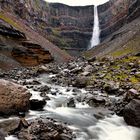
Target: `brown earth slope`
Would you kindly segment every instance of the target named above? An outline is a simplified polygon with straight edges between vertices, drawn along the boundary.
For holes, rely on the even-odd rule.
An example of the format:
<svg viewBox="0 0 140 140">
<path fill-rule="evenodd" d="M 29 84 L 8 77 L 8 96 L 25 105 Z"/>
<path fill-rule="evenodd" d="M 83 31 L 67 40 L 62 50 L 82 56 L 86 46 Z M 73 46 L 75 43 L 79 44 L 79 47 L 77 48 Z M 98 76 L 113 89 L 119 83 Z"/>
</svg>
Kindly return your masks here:
<svg viewBox="0 0 140 140">
<path fill-rule="evenodd" d="M 7 11 L 1 11 L 0 14 L 0 38 L 1 42 L 0 47 L 0 67 L 3 68 L 9 68 L 23 66 L 32 66 L 37 65 L 43 63 L 47 63 L 53 60 L 53 59 L 57 61 L 58 62 L 65 62 L 73 58 L 65 52 L 61 50 L 56 46 L 51 43 L 45 38 L 38 33 L 34 31 L 29 27 L 21 20 Z"/>
</svg>

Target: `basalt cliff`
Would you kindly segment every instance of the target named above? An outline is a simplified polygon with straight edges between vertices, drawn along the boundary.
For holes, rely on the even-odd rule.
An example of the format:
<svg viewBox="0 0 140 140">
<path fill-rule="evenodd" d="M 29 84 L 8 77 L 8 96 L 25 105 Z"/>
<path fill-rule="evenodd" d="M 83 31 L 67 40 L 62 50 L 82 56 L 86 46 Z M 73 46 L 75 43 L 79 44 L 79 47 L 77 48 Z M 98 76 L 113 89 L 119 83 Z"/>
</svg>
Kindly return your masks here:
<svg viewBox="0 0 140 140">
<path fill-rule="evenodd" d="M 140 1 L 136 0 L 132 1 L 133 0 L 112 0 L 105 4 L 98 7 L 100 20 L 101 36 L 100 34 L 101 43 L 96 47 L 90 50 L 85 53 L 85 57 L 89 57 L 90 58 L 94 56 L 100 57 L 109 56 L 117 58 L 115 57 L 120 57 L 133 54 L 137 56 L 140 51 L 140 25 Z"/>
<path fill-rule="evenodd" d="M 77 55 L 77 52 L 85 51 L 90 41 L 92 34 L 94 18 L 94 6 L 81 6 L 73 7 L 58 3 L 48 3 L 43 0 L 19 0 L 15 1 L 9 0 L 1 0 L 0 3 L 0 22 L 1 30 L 0 61 L 3 66 L 7 65 L 11 68 L 11 65 L 22 65 L 27 66 L 40 64 L 49 62 L 53 60 L 58 60 L 62 62 L 72 59 L 72 58 L 66 51 L 73 55 Z M 137 0 L 112 0 L 102 5 L 98 6 L 99 18 L 101 33 L 100 37 L 101 41 L 101 45 L 85 53 L 85 57 L 92 57 L 98 55 L 108 54 L 119 48 L 127 43 L 130 45 L 128 47 L 131 52 L 131 47 L 133 42 L 137 42 L 135 46 L 134 50 L 138 51 L 139 41 L 139 35 L 140 23 L 139 19 L 140 11 L 140 2 Z M 117 53 L 122 52 L 119 49 Z M 132 42 L 129 42 L 131 38 Z M 127 53 L 129 51 L 126 49 Z"/>
</svg>

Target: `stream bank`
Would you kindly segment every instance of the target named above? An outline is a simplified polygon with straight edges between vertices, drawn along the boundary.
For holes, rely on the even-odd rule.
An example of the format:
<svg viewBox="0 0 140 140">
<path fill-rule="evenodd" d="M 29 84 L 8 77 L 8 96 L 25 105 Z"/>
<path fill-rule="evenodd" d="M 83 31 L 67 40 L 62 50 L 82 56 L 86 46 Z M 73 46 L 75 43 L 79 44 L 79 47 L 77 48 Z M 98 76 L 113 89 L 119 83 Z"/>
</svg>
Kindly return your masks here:
<svg viewBox="0 0 140 140">
<path fill-rule="evenodd" d="M 61 132 L 55 127 L 51 129 L 52 134 L 50 137 L 54 136 L 54 132 L 57 139 L 68 140 L 66 139 L 87 140 L 115 140 L 120 136 L 119 140 L 138 140 L 140 136 L 139 135 L 139 128 L 129 126 L 124 122 L 123 118 L 114 114 L 122 115 L 122 111 L 127 104 L 132 100 L 135 99 L 139 100 L 139 89 L 133 89 L 131 85 L 128 89 L 120 87 L 116 87 L 116 84 L 112 85 L 108 88 L 107 87 L 100 86 L 100 81 L 104 82 L 104 79 L 100 77 L 102 75 L 99 75 L 100 79 L 97 79 L 96 84 L 90 85 L 89 80 L 94 73 L 98 74 L 100 70 L 99 68 L 105 69 L 105 66 L 103 66 L 103 62 L 94 62 L 95 66 L 87 61 L 78 60 L 75 62 L 70 62 L 69 64 L 57 65 L 52 64 L 48 65 L 41 66 L 33 68 L 23 69 L 15 69 L 9 73 L 1 72 L 1 76 L 3 79 L 10 80 L 25 87 L 32 95 L 30 99 L 34 105 L 38 104 L 37 107 L 40 106 L 40 108 L 30 108 L 29 112 L 27 112 L 25 118 L 29 124 L 29 128 L 23 128 L 18 132 L 14 133 L 19 140 L 22 139 L 28 139 L 34 136 L 34 139 L 37 139 L 45 137 L 44 133 L 48 127 L 47 124 L 52 123 L 51 126 L 54 124 L 64 131 Z M 8 119 L 1 118 L 1 124 L 11 119 L 7 118 Z M 12 136 L 5 138 L 12 140 Z M 104 64 L 109 65 L 105 61 Z M 40 126 L 37 130 L 36 126 Z M 17 120 L 17 117 L 16 119 L 12 117 L 12 119 Z M 33 133 L 29 130 L 34 130 Z M 61 135 L 64 137 L 57 137 Z M 37 123 L 43 121 L 43 123 Z M 9 121 L 9 125 L 11 122 Z"/>
</svg>

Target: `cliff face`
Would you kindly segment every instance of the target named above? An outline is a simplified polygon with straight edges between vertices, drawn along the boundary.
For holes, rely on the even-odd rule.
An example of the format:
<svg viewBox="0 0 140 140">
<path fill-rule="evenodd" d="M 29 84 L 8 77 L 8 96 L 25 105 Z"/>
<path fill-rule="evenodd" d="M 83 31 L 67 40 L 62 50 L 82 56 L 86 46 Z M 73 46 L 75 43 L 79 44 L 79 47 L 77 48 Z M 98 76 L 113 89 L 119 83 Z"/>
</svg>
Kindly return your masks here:
<svg viewBox="0 0 140 140">
<path fill-rule="evenodd" d="M 27 66 L 34 66 L 40 64 L 51 62 L 53 59 L 53 58 L 48 50 L 45 50 L 41 45 L 37 44 L 35 44 L 34 40 L 32 43 L 31 40 L 27 39 L 25 33 L 22 32 L 18 30 L 13 27 L 8 23 L 3 20 L 0 20 L 0 68 L 8 69 L 16 67 Z"/>
<path fill-rule="evenodd" d="M 28 12 L 28 7 L 33 5 L 29 3 L 25 3 L 26 1 L 22 1 L 22 0 L 14 2 L 11 0 L 1 0 L 0 3 L 0 55 L 0 68 L 9 68 L 25 66 L 33 66 L 50 62 L 50 61 L 55 60 L 61 62 L 65 62 L 71 59 L 72 59 L 72 57 L 62 50 L 47 40 L 43 35 L 39 33 L 39 28 L 37 28 L 36 29 L 34 24 L 38 23 L 38 27 L 39 26 L 39 22 L 34 22 L 39 20 L 35 17 L 40 17 L 35 15 L 31 15 L 32 13 L 34 14 L 35 13 L 30 11 L 34 10 L 30 7 Z M 43 19 L 40 23 L 44 22 Z"/>
<path fill-rule="evenodd" d="M 92 6 L 78 7 L 73 7 L 62 4 L 56 3 L 49 3 L 49 4 L 42 0 L 16 0 L 18 1 L 14 2 L 11 0 L 3 0 L 1 3 L 1 8 L 6 9 L 20 18 L 24 20 L 25 23 L 33 29 L 38 32 L 56 45 L 62 48 L 78 50 L 86 50 L 86 48 L 90 40 L 92 34 L 92 30 L 94 18 L 94 7 Z"/>
<path fill-rule="evenodd" d="M 90 58 L 94 56 L 101 57 L 107 56 L 116 57 L 122 57 L 126 55 L 136 54 L 137 55 L 140 51 L 140 1 L 138 0 L 109 0 L 111 1 L 107 3 L 98 7 L 99 11 L 100 24 L 101 30 L 101 37 L 102 41 L 101 44 L 94 48 L 86 52 L 85 55 L 86 57 Z"/>
<path fill-rule="evenodd" d="M 93 25 L 94 17 L 94 8 L 93 6 L 77 7 L 72 7 L 61 4 L 49 4 L 50 8 L 50 26 L 53 27 L 52 34 L 55 38 L 56 43 L 58 46 L 66 48 L 67 47 L 77 49 L 85 50 L 90 40 L 91 36 L 92 29 Z"/>
<path fill-rule="evenodd" d="M 51 42 L 63 49 L 75 51 L 80 50 L 82 51 L 87 49 L 87 47 L 91 38 L 94 18 L 94 6 L 75 7 L 69 6 L 63 4 L 55 3 L 48 3 L 43 0 L 17 0 L 14 2 L 11 0 L 1 0 L 0 3 L 2 9 L 6 9 L 9 12 L 17 16 L 18 18 L 23 20 L 23 22 L 35 31 L 46 38 Z M 140 15 L 139 9 L 140 1 L 138 0 L 112 0 L 102 5 L 98 6 L 100 24 L 101 32 L 101 41 L 103 41 L 116 31 L 121 28 L 124 24 L 128 23 L 136 18 Z"/>
<path fill-rule="evenodd" d="M 103 40 L 109 36 L 111 34 L 116 31 L 120 28 L 127 23 L 128 23 L 133 20 L 139 16 L 140 16 L 140 1 L 138 0 L 111 0 L 105 4 L 98 7 L 100 23 L 101 33 L 101 39 Z"/>
</svg>

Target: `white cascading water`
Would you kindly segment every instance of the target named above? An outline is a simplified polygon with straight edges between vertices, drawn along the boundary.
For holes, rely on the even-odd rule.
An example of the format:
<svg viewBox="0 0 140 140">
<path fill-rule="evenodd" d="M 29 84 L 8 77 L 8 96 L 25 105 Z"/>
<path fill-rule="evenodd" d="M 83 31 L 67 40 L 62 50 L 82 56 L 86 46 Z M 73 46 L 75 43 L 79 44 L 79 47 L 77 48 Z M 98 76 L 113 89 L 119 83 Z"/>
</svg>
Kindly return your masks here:
<svg viewBox="0 0 140 140">
<path fill-rule="evenodd" d="M 93 48 L 93 47 L 98 45 L 100 42 L 100 31 L 99 22 L 98 11 L 97 6 L 94 6 L 94 23 L 92 37 L 90 42 L 89 49 Z"/>
<path fill-rule="evenodd" d="M 105 119 L 98 120 L 97 121 L 93 115 L 95 110 L 95 112 L 101 112 L 100 111 L 99 107 L 98 109 L 90 107 L 87 103 L 78 100 L 81 94 L 82 95 L 87 93 L 88 92 L 83 89 L 79 89 L 78 93 L 73 92 L 73 87 L 62 87 L 58 85 L 49 84 L 49 78 L 51 77 L 55 77 L 55 75 L 51 75 L 43 74 L 38 79 L 41 84 L 44 85 L 51 87 L 51 92 L 55 92 L 58 94 L 54 95 L 50 93 L 46 94 L 48 95 L 50 99 L 45 106 L 43 111 L 36 111 L 30 110 L 28 115 L 26 119 L 29 121 L 36 118 L 42 117 L 47 118 L 45 117 L 53 118 L 57 120 L 60 120 L 60 122 L 67 122 L 67 123 L 71 129 L 73 129 L 74 133 L 77 137 L 72 140 L 140 140 L 140 129 L 126 125 L 122 117 L 119 117 L 115 115 L 113 115 L 105 117 Z M 68 107 L 66 103 L 70 98 L 74 98 L 76 107 L 74 108 Z M 32 93 L 32 99 L 42 99 L 39 93 L 35 92 L 32 90 L 29 91 Z M 13 136 L 9 136 L 4 139 L 8 140 L 19 140 L 15 137 Z M 102 114 L 106 113 L 106 108 L 101 110 Z M 0 122 L 5 121 L 5 119 L 0 119 Z M 11 117 L 7 120 L 12 119 Z"/>
</svg>

